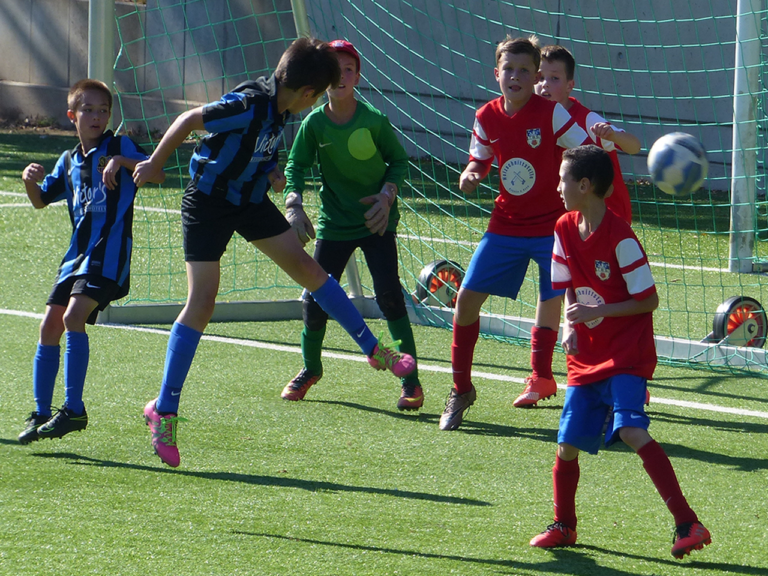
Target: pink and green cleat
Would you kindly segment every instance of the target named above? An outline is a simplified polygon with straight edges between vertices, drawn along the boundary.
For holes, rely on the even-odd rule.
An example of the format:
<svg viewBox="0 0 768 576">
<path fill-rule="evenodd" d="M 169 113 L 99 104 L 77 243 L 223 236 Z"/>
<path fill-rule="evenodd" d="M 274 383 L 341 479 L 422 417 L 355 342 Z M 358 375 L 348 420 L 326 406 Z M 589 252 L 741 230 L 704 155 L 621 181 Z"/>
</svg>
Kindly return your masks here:
<svg viewBox="0 0 768 576">
<path fill-rule="evenodd" d="M 396 376 L 402 378 L 407 376 L 415 370 L 416 366 L 416 361 L 411 355 L 397 351 L 396 347 L 402 342 L 398 340 L 392 343 L 391 346 L 384 346 L 379 339 L 379 343 L 375 347 L 368 359 L 369 364 L 377 370 L 389 370 Z"/>
<path fill-rule="evenodd" d="M 178 467 L 180 463 L 180 457 L 176 442 L 176 435 L 177 423 L 187 420 L 183 418 L 179 418 L 176 414 L 170 414 L 162 415 L 156 411 L 156 403 L 157 399 L 153 399 L 145 406 L 144 413 L 145 420 L 150 429 L 152 434 L 152 438 L 151 442 L 156 454 L 159 456 L 162 462 L 172 467 Z"/>
</svg>

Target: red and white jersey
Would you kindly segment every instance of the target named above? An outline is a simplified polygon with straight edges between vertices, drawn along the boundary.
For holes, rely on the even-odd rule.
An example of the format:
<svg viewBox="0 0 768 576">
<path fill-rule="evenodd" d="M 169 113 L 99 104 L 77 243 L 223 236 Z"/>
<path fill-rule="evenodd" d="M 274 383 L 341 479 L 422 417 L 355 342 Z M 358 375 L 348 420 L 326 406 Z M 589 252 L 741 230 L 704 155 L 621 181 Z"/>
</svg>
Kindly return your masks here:
<svg viewBox="0 0 768 576">
<path fill-rule="evenodd" d="M 609 153 L 614 168 L 613 191 L 611 195 L 605 199 L 606 206 L 619 216 L 631 224 L 632 214 L 629 192 L 622 175 L 617 152 L 617 147 L 614 142 L 596 137 L 590 128 L 598 122 L 609 122 L 598 114 L 590 110 L 573 97 L 569 97 L 571 105 L 568 111 L 578 125 L 586 131 L 593 142 Z M 624 131 L 612 124 L 613 129 L 618 132 Z"/>
<path fill-rule="evenodd" d="M 566 211 L 557 190 L 563 148 L 577 147 L 588 140 L 586 132 L 578 126 L 564 107 L 534 94 L 521 110 L 510 116 L 504 111 L 504 97 L 489 102 L 477 111 L 470 147 L 470 160 L 482 163 L 489 167 L 495 158 L 499 167 L 500 189 L 488 226 L 488 232 L 509 236 L 536 237 L 552 235 L 556 220 Z"/>
<path fill-rule="evenodd" d="M 573 288 L 578 302 L 586 304 L 613 304 L 631 299 L 642 300 L 654 294 L 656 289 L 645 252 L 628 223 L 607 209 L 605 215 L 597 229 L 585 241 L 580 238 L 578 227 L 581 214 L 575 211 L 564 214 L 556 223 L 551 273 L 553 289 Z M 653 331 L 652 312 L 621 317 L 605 317 L 575 325 L 578 355 L 567 355 L 568 385 L 590 384 L 618 374 L 632 374 L 651 380 L 657 361 Z"/>
</svg>

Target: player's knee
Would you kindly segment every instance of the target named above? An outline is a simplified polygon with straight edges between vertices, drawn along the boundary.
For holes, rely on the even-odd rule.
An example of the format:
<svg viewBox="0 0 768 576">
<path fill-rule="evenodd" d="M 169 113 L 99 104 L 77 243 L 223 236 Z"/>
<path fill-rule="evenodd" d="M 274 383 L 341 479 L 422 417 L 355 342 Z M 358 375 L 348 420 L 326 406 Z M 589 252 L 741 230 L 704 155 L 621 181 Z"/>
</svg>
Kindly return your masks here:
<svg viewBox="0 0 768 576">
<path fill-rule="evenodd" d="M 579 453 L 579 449 L 572 445 L 563 442 L 563 443 L 558 444 L 557 454 L 560 459 L 566 461 L 571 461 L 578 457 Z"/>
<path fill-rule="evenodd" d="M 312 297 L 306 297 L 303 303 L 303 317 L 304 323 L 308 330 L 313 331 L 317 331 L 323 329 L 327 323 L 328 315 Z"/>
<path fill-rule="evenodd" d="M 652 440 L 646 429 L 626 426 L 619 429 L 619 436 L 623 442 L 632 448 L 636 451 Z"/>
<path fill-rule="evenodd" d="M 404 297 L 401 290 L 396 291 L 389 291 L 376 295 L 376 301 L 384 317 L 389 321 L 395 321 L 404 317 L 407 313 Z"/>
<path fill-rule="evenodd" d="M 44 345 L 58 345 L 65 329 L 64 323 L 62 317 L 60 316 L 53 317 L 53 316 L 46 315 L 40 325 L 40 342 Z"/>
</svg>

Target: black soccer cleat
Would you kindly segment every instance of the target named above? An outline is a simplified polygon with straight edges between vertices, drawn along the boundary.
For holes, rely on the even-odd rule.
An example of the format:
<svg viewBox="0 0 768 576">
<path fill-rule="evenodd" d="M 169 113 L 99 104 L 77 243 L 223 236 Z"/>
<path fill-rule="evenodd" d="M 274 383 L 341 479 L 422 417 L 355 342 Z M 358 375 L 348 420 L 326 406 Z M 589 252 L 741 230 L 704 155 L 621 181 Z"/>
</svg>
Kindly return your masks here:
<svg viewBox="0 0 768 576">
<path fill-rule="evenodd" d="M 25 445 L 35 441 L 39 440 L 38 429 L 50 419 L 50 416 L 42 415 L 35 411 L 31 413 L 25 421 L 26 426 L 24 430 L 19 434 L 18 439 L 21 444 Z"/>
<path fill-rule="evenodd" d="M 77 414 L 65 406 L 55 413 L 54 416 L 38 428 L 37 433 L 40 439 L 51 438 L 60 438 L 69 433 L 86 429 L 88 422 L 88 417 L 84 407 L 82 414 Z"/>
</svg>

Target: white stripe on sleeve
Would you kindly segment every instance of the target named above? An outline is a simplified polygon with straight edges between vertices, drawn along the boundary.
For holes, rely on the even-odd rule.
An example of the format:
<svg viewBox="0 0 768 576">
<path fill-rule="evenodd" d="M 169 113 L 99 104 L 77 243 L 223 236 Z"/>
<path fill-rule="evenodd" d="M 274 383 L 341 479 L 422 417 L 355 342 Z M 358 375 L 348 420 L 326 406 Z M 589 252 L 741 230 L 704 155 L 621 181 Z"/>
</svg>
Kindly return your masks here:
<svg viewBox="0 0 768 576">
<path fill-rule="evenodd" d="M 620 268 L 625 268 L 631 265 L 635 262 L 643 258 L 643 253 L 637 241 L 633 238 L 625 238 L 616 245 L 615 252 Z"/>
<path fill-rule="evenodd" d="M 470 144 L 470 155 L 478 160 L 483 161 L 493 158 L 494 154 L 492 147 L 483 143 L 483 141 L 487 142 L 488 140 L 487 136 L 482 126 L 476 117 Z"/>
<path fill-rule="evenodd" d="M 557 261 L 553 259 L 551 262 L 551 279 L 552 283 L 571 283 L 571 275 L 570 270 L 568 266 Z"/>
<path fill-rule="evenodd" d="M 551 278 L 552 282 L 571 282 L 571 274 L 568 266 L 556 260 L 555 257 L 566 261 L 566 256 L 564 251 L 558 234 L 555 233 L 554 238 L 553 253 L 553 257 L 551 261 Z"/>
<path fill-rule="evenodd" d="M 564 148 L 573 148 L 582 144 L 587 138 L 587 133 L 574 122 L 568 130 L 558 138 L 557 144 Z M 567 123 L 572 121 L 570 114 L 563 106 L 558 103 L 555 107 L 553 113 L 553 130 L 556 135 Z"/>
<path fill-rule="evenodd" d="M 643 292 L 654 285 L 654 281 L 648 264 L 644 264 L 630 272 L 623 275 L 629 294 L 639 294 Z"/>
</svg>

